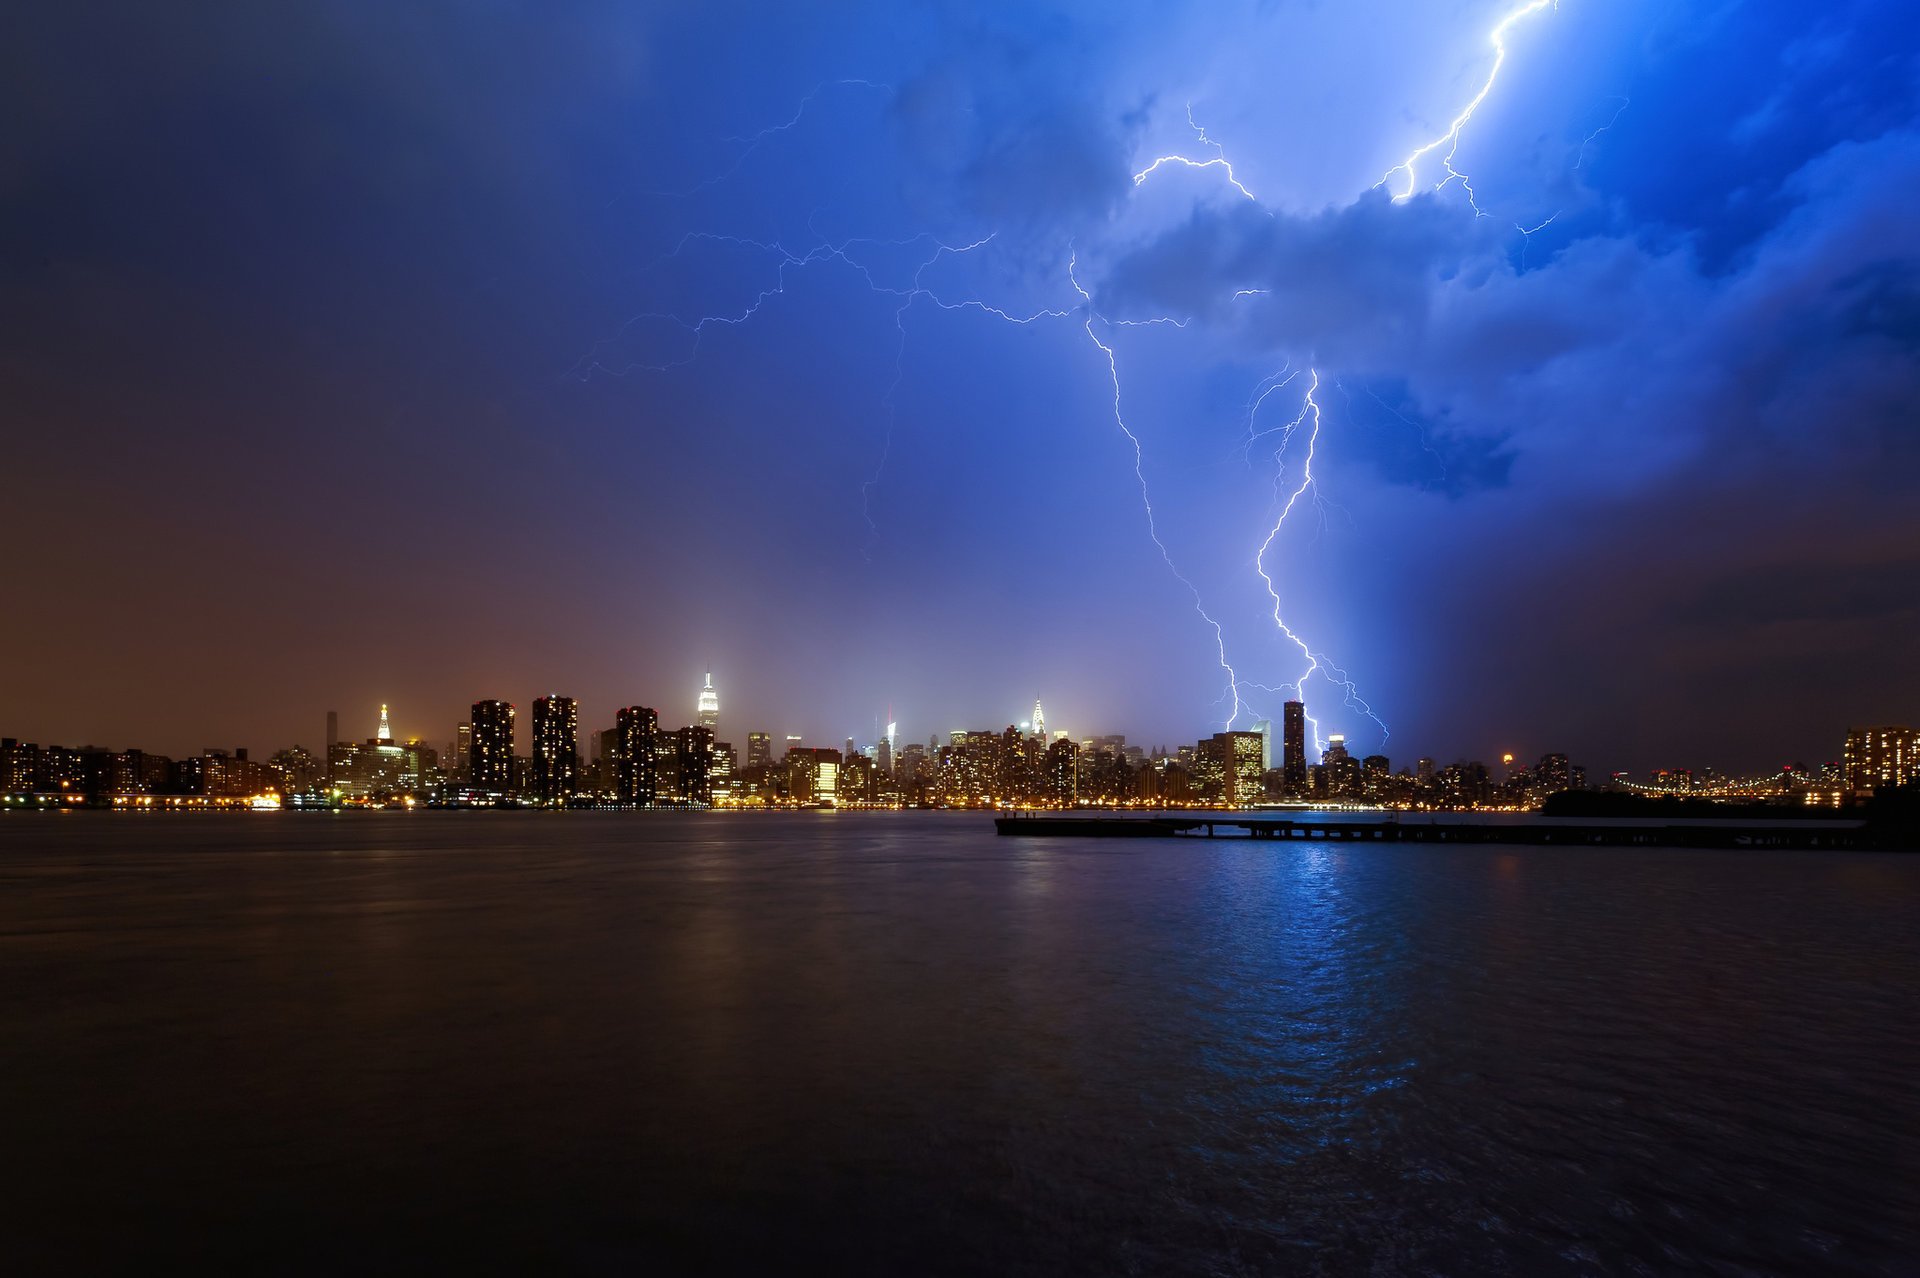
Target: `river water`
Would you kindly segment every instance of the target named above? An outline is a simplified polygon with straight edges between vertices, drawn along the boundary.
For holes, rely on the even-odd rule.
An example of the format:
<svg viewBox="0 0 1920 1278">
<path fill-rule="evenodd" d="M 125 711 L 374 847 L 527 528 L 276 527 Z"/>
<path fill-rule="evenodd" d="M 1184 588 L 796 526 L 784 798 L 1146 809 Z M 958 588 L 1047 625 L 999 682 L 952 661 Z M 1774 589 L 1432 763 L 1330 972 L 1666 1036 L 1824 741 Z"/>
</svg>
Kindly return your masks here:
<svg viewBox="0 0 1920 1278">
<path fill-rule="evenodd" d="M 8 1273 L 54 1273 L 181 1264 L 259 1272 L 479 1271 L 1205 1274 L 1920 1273 L 1920 855 L 998 839 L 980 814 L 36 814 L 0 818 L 0 1244 Z"/>
</svg>

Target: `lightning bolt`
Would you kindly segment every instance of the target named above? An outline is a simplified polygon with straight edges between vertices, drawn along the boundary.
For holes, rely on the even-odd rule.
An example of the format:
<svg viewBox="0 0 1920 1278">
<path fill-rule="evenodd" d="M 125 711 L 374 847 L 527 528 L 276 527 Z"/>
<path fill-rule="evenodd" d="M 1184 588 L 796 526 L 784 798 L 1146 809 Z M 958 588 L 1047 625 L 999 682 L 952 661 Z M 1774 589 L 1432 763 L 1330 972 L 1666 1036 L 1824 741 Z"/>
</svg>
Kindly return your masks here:
<svg viewBox="0 0 1920 1278">
<path fill-rule="evenodd" d="M 1231 730 L 1242 709 L 1239 693 L 1240 681 L 1228 658 L 1222 626 L 1206 609 L 1199 590 L 1177 567 L 1159 533 L 1144 469 L 1144 455 L 1141 441 L 1126 421 L 1122 407 L 1121 388 L 1117 357 L 1113 346 L 1101 340 L 1094 327 L 1096 321 L 1105 322 L 1093 307 L 1093 299 L 1077 278 L 1077 253 L 1070 251 L 1068 270 L 1069 281 L 1082 300 L 1084 316 L 1083 327 L 1089 339 L 1105 358 L 1112 390 L 1112 406 L 1114 421 L 1131 446 L 1134 472 L 1147 518 L 1149 535 L 1170 572 L 1190 593 L 1195 610 L 1213 631 L 1219 664 L 1226 674 L 1233 707 L 1226 723 L 1226 730 Z"/>
<path fill-rule="evenodd" d="M 1272 604 L 1271 617 L 1279 633 L 1299 651 L 1307 666 L 1290 685 L 1296 699 L 1305 702 L 1307 681 L 1317 674 L 1343 691 L 1345 704 L 1361 712 L 1381 728 L 1383 744 L 1388 734 L 1387 726 L 1360 696 L 1354 683 L 1346 673 L 1310 645 L 1284 618 L 1282 597 L 1267 564 L 1268 555 L 1302 497 L 1315 487 L 1313 468 L 1323 422 L 1322 411 L 1316 397 L 1321 381 L 1318 369 L 1308 369 L 1308 381 L 1298 414 L 1280 431 L 1284 432 L 1275 462 L 1302 425 L 1307 427 L 1305 451 L 1297 482 L 1281 504 L 1280 512 L 1254 556 L 1255 567 Z M 1313 730 L 1316 750 L 1325 749 L 1317 720 L 1310 715 L 1306 718 Z M 1286 382 L 1281 382 L 1264 394 L 1259 402 Z M 1276 473 L 1276 495 L 1282 480 Z"/>
<path fill-rule="evenodd" d="M 1238 179 L 1231 163 L 1220 144 L 1207 136 L 1205 129 L 1194 120 L 1191 103 L 1187 107 L 1187 121 L 1201 143 L 1212 148 L 1215 153 L 1211 158 L 1200 160 L 1177 154 L 1164 155 L 1154 159 L 1144 168 L 1132 174 L 1135 189 L 1144 184 L 1149 177 L 1165 166 L 1174 165 L 1198 170 L 1218 168 L 1224 171 L 1228 183 L 1246 199 L 1257 204 L 1259 199 Z"/>
<path fill-rule="evenodd" d="M 1479 207 L 1468 175 L 1456 169 L 1453 164 L 1464 129 L 1491 93 L 1507 57 L 1506 34 L 1515 24 L 1532 15 L 1557 6 L 1557 0 L 1531 0 L 1504 16 L 1490 32 L 1489 39 L 1495 52 L 1487 77 L 1478 92 L 1452 121 L 1446 132 L 1412 152 L 1406 159 L 1386 172 L 1376 187 L 1391 185 L 1396 174 L 1405 173 L 1405 187 L 1392 196 L 1396 203 L 1411 198 L 1419 188 L 1418 168 L 1420 161 L 1442 147 L 1447 147 L 1442 161 L 1448 176 L 1428 189 L 1438 191 L 1456 180 L 1460 182 L 1476 215 L 1486 215 Z"/>
<path fill-rule="evenodd" d="M 1387 726 L 1361 696 L 1353 680 L 1288 621 L 1270 557 L 1294 513 L 1306 499 L 1317 508 L 1322 503 L 1314 470 L 1323 428 L 1320 369 L 1308 368 L 1299 411 L 1283 425 L 1262 429 L 1257 424 L 1266 401 L 1297 382 L 1302 372 L 1288 366 L 1257 383 L 1246 406 L 1246 435 L 1238 451 L 1250 461 L 1254 447 L 1274 435 L 1274 520 L 1252 555 L 1277 633 L 1305 664 L 1295 680 L 1276 686 L 1241 679 L 1230 661 L 1223 626 L 1207 609 L 1198 587 L 1180 570 L 1162 537 L 1147 480 L 1143 442 L 1126 419 L 1117 349 L 1101 332 L 1123 327 L 1186 326 L 1190 319 L 1171 316 L 1108 319 L 1079 278 L 1078 253 L 1070 248 L 1066 276 L 1079 304 L 1018 311 L 974 297 L 949 298 L 927 284 L 927 273 L 944 258 L 971 253 L 993 241 L 992 234 L 964 244 L 948 244 L 924 234 L 897 240 L 850 238 L 834 242 L 812 231 L 815 241 L 798 253 L 781 243 L 708 232 L 690 232 L 659 261 L 678 256 L 695 243 L 722 243 L 769 259 L 772 272 L 744 305 L 690 317 L 674 311 L 648 311 L 633 315 L 578 360 L 568 374 L 586 380 L 598 371 L 620 376 L 639 368 L 662 372 L 694 363 L 709 330 L 745 324 L 788 289 L 791 273 L 830 264 L 855 272 L 870 291 L 891 301 L 897 334 L 892 377 L 883 398 L 885 427 L 877 464 L 861 486 L 862 511 L 871 540 L 878 535 L 870 501 L 884 475 L 896 427 L 911 313 L 922 304 L 945 312 L 967 311 L 1022 326 L 1045 320 L 1076 320 L 1106 366 L 1114 421 L 1132 450 L 1134 473 L 1150 539 L 1210 630 L 1233 707 L 1225 725 L 1230 729 L 1244 709 L 1241 688 L 1290 693 L 1304 702 L 1310 682 L 1319 680 L 1341 691 L 1344 705 L 1372 720 L 1386 737 Z M 1530 0 L 1504 15 L 1488 34 L 1494 57 L 1481 87 L 1440 136 L 1415 149 L 1375 185 L 1388 187 L 1397 203 L 1422 190 L 1421 165 L 1437 152 L 1447 175 L 1426 189 L 1437 191 L 1458 180 L 1476 214 L 1482 216 L 1470 176 L 1454 165 L 1464 130 L 1493 91 L 1508 54 L 1507 35 L 1515 23 L 1557 5 L 1557 0 Z M 1132 174 L 1135 190 L 1167 169 L 1217 170 L 1238 195 L 1274 216 L 1241 179 L 1226 151 L 1196 120 L 1189 103 L 1186 120 L 1203 150 L 1199 155 L 1170 154 L 1154 157 Z M 823 80 L 801 100 L 790 117 L 755 133 L 727 139 L 742 148 L 723 169 L 686 190 L 656 193 L 683 198 L 726 181 L 769 141 L 799 127 L 817 96 L 831 89 L 849 86 L 888 92 L 891 87 L 868 79 Z M 678 328 L 692 340 L 683 356 L 654 363 L 609 364 L 605 353 L 637 326 L 652 320 Z M 879 280 L 864 249 L 929 245 L 905 284 Z M 1305 447 L 1294 481 L 1288 485 L 1286 459 L 1302 433 Z M 1267 289 L 1247 288 L 1232 292 L 1233 301 L 1267 295 Z M 1310 717 L 1317 749 L 1325 749 L 1318 721 Z M 1515 227 L 1526 238 L 1552 223 L 1552 217 L 1534 228 Z"/>
</svg>

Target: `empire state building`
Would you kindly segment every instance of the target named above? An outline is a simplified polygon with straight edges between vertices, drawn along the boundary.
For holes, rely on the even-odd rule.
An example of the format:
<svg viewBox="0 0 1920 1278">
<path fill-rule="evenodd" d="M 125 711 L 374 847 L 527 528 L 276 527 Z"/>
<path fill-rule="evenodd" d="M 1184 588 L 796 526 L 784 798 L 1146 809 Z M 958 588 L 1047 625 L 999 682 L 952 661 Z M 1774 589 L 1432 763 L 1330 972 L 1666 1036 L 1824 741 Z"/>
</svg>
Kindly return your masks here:
<svg viewBox="0 0 1920 1278">
<path fill-rule="evenodd" d="M 719 710 L 719 701 L 717 691 L 714 686 L 712 674 L 708 672 L 705 678 L 705 685 L 698 694 L 696 724 L 711 730 L 717 730 Z"/>
</svg>

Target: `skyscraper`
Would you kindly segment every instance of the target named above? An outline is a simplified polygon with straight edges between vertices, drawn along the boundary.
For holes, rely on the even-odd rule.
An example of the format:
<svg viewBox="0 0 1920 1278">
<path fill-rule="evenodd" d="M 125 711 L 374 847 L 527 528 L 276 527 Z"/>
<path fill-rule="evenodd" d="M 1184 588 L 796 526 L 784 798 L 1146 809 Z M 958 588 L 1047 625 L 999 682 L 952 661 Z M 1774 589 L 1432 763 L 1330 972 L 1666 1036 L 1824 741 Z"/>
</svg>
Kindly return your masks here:
<svg viewBox="0 0 1920 1278">
<path fill-rule="evenodd" d="M 1290 699 L 1283 705 L 1283 776 L 1286 789 L 1290 796 L 1301 796 L 1306 789 L 1308 760 L 1306 755 L 1304 702 Z"/>
<path fill-rule="evenodd" d="M 1270 720 L 1263 719 L 1256 722 L 1253 726 L 1253 731 L 1261 737 L 1261 768 L 1263 773 L 1272 768 L 1272 725 Z"/>
<path fill-rule="evenodd" d="M 705 683 L 697 698 L 697 725 L 706 728 L 711 734 L 718 729 L 719 702 L 717 691 L 714 687 L 712 674 L 708 672 L 705 678 Z"/>
<path fill-rule="evenodd" d="M 515 706 L 502 700 L 486 700 L 473 703 L 470 714 L 470 751 L 468 766 L 470 783 L 476 788 L 503 794 L 511 790 L 513 765 Z"/>
<path fill-rule="evenodd" d="M 1846 786 L 1857 795 L 1869 795 L 1877 788 L 1903 785 L 1920 776 L 1920 733 L 1907 726 L 1884 725 L 1850 728 L 1843 749 L 1843 768 Z"/>
<path fill-rule="evenodd" d="M 1223 743 L 1221 751 L 1223 766 L 1222 788 L 1224 801 L 1231 805 L 1243 805 L 1257 801 L 1262 795 L 1262 772 L 1263 739 L 1259 733 L 1247 731 L 1232 731 L 1218 734 Z"/>
<path fill-rule="evenodd" d="M 548 695 L 533 702 L 532 778 L 534 794 L 542 803 L 565 804 L 577 787 L 579 766 L 577 743 L 577 704 L 574 698 Z"/>
<path fill-rule="evenodd" d="M 747 768 L 765 767 L 771 764 L 772 760 L 770 733 L 762 731 L 748 733 L 746 764 Z"/>
<path fill-rule="evenodd" d="M 380 707 L 379 722 L 375 740 L 382 743 L 390 743 L 393 739 L 389 723 L 388 706 L 383 702 Z"/>
<path fill-rule="evenodd" d="M 688 805 L 702 807 L 710 806 L 712 801 L 711 772 L 714 741 L 712 730 L 704 725 L 696 725 L 677 730 L 673 735 L 676 755 L 677 787 L 680 800 Z"/>
<path fill-rule="evenodd" d="M 649 806 L 655 802 L 657 777 L 656 758 L 657 714 L 651 708 L 636 706 L 619 709 L 616 718 L 616 752 L 615 759 L 616 789 L 621 802 Z"/>
<path fill-rule="evenodd" d="M 333 762 L 338 744 L 338 711 L 328 710 L 326 718 L 326 752 L 323 762 L 323 777 L 330 782 L 333 777 Z"/>
<path fill-rule="evenodd" d="M 1034 735 L 1044 738 L 1046 734 L 1045 718 L 1040 699 L 1036 699 L 1031 722 L 1031 730 Z"/>
</svg>

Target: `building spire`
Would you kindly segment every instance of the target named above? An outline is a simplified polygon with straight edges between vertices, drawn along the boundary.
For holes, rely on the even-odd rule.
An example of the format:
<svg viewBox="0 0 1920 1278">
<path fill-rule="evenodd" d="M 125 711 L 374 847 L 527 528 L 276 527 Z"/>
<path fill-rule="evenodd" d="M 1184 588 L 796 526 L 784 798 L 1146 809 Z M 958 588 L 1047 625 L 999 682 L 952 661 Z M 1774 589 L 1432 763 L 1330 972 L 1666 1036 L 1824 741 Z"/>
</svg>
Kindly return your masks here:
<svg viewBox="0 0 1920 1278">
<path fill-rule="evenodd" d="M 388 706 L 383 702 L 380 707 L 379 725 L 376 739 L 380 741 L 388 741 L 392 739 L 389 723 Z"/>
<path fill-rule="evenodd" d="M 708 672 L 705 678 L 705 683 L 698 696 L 697 703 L 697 724 L 712 730 L 718 727 L 719 701 L 717 691 L 714 687 L 712 673 Z"/>
</svg>

